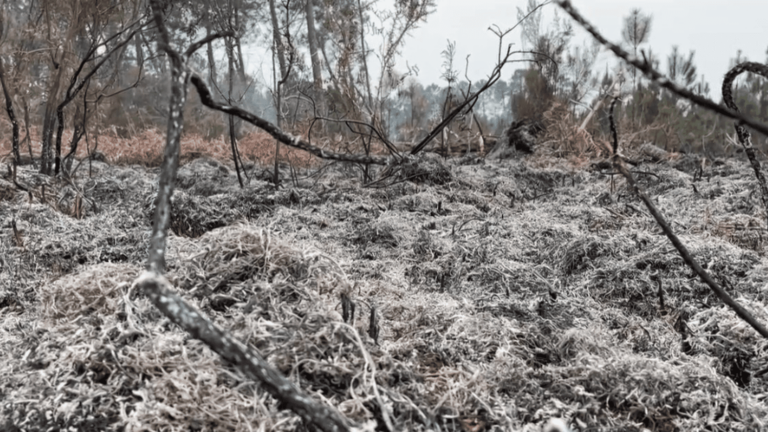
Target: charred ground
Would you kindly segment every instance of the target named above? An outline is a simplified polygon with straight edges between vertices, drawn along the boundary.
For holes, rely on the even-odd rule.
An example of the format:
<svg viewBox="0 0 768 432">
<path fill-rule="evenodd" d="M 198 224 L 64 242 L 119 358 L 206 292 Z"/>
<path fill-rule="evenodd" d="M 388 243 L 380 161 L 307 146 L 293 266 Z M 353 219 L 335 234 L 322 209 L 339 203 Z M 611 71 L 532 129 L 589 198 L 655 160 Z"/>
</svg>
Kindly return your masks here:
<svg viewBox="0 0 768 432">
<path fill-rule="evenodd" d="M 251 185 L 241 190 L 231 167 L 214 159 L 198 158 L 181 167 L 174 199 L 167 276 L 184 297 L 242 340 L 251 344 L 298 385 L 360 424 L 383 428 L 383 416 L 389 415 L 398 430 L 537 430 L 546 418 L 562 416 L 577 430 L 760 430 L 768 423 L 765 395 L 766 342 L 722 304 L 697 280 L 620 177 L 597 167 L 534 154 L 518 160 L 488 161 L 474 157 L 446 161 L 434 155 L 424 155 L 384 182 L 363 188 L 358 168 L 341 164 L 294 173 L 295 181 L 276 191 L 261 167 L 250 166 Z M 158 169 L 94 162 L 94 174 L 63 183 L 19 167 L 18 180 L 32 192 L 20 192 L 8 179 L 0 180 L 0 315 L 0 394 L 3 430 L 249 430 L 261 424 L 265 430 L 305 430 L 300 421 L 199 342 L 175 327 L 130 286 L 144 266 Z M 730 159 L 702 165 L 693 156 L 636 166 L 636 175 L 694 255 L 762 322 L 768 322 L 768 260 L 765 254 L 764 218 L 754 177 L 745 161 Z M 345 324 L 342 317 L 341 294 L 355 302 L 356 319 Z M 380 321 L 377 342 L 369 336 L 370 313 L 375 306 Z"/>
</svg>

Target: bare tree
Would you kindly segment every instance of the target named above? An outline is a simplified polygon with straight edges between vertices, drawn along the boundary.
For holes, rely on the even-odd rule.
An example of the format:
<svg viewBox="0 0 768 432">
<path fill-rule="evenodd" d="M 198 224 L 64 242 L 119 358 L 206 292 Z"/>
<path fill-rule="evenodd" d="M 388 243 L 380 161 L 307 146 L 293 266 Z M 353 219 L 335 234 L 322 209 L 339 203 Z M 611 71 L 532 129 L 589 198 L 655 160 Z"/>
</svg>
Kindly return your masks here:
<svg viewBox="0 0 768 432">
<path fill-rule="evenodd" d="M 75 1 L 62 5 L 55 5 L 51 2 L 43 2 L 42 16 L 44 17 L 46 29 L 46 39 L 49 46 L 50 62 L 48 84 L 46 92 L 47 98 L 43 121 L 43 137 L 41 155 L 41 165 L 40 172 L 44 174 L 51 174 L 53 158 L 52 144 L 54 127 L 56 120 L 55 115 L 59 97 L 60 89 L 69 55 L 72 50 L 72 45 L 76 36 L 85 26 L 85 21 L 82 17 L 82 6 L 79 2 Z M 52 17 L 57 11 L 68 12 L 64 19 L 67 24 L 66 30 L 63 34 L 58 34 L 55 29 L 59 27 L 53 22 L 59 17 Z"/>
<path fill-rule="evenodd" d="M 47 47 L 46 52 L 49 63 L 47 80 L 46 99 L 43 120 L 41 165 L 40 171 L 46 175 L 59 170 L 61 151 L 61 134 L 64 127 L 63 110 L 77 95 L 87 82 L 112 56 L 122 53 L 125 46 L 144 24 L 138 16 L 141 10 L 135 2 L 125 2 L 115 5 L 92 0 L 88 1 L 72 0 L 65 2 L 54 2 L 46 1 L 39 3 L 43 40 Z M 58 131 L 54 149 L 53 132 Z"/>
<path fill-rule="evenodd" d="M 380 32 L 384 36 L 382 44 L 377 53 L 380 63 L 379 79 L 376 87 L 371 114 L 374 120 L 373 125 L 380 126 L 381 115 L 386 97 L 396 88 L 397 81 L 391 79 L 396 59 L 405 43 L 406 37 L 422 23 L 434 12 L 437 3 L 433 0 L 423 0 L 421 1 L 414 1 L 396 2 L 395 12 L 383 10 L 374 11 L 374 15 L 379 19 L 379 26 L 373 31 Z"/>
<path fill-rule="evenodd" d="M 244 86 L 246 79 L 241 52 L 236 55 L 236 48 L 240 51 L 238 39 L 242 30 L 239 26 L 238 15 L 238 0 L 227 0 L 225 5 L 219 4 L 216 8 L 216 25 L 224 32 L 228 32 L 236 36 L 224 38 L 227 61 L 227 92 L 226 97 L 229 104 L 233 104 L 236 99 L 242 99 L 245 93 Z M 237 142 L 241 122 L 231 115 L 227 117 L 230 145 L 239 185 L 244 188 L 244 182 L 241 174 L 239 154 Z M 209 80 L 216 89 L 219 85 L 215 80 L 215 63 L 212 52 L 211 41 L 208 45 Z M 211 24 L 207 24 L 207 36 L 211 34 Z"/>
<path fill-rule="evenodd" d="M 114 55 L 123 49 L 143 26 L 142 21 L 138 19 L 118 31 L 102 42 L 103 36 L 101 30 L 91 25 L 91 44 L 72 75 L 62 101 L 56 106 L 57 132 L 55 142 L 54 174 L 58 174 L 60 169 L 61 153 L 61 141 L 64 128 L 64 118 L 63 109 L 76 98 L 79 93 L 102 66 Z M 99 59 L 81 79 L 80 75 L 87 64 L 95 60 Z M 113 77 L 119 77 L 119 71 L 116 67 Z M 113 46 L 107 48 L 110 42 L 114 42 Z M 103 54 L 98 54 L 99 50 L 105 50 Z M 114 63 L 119 64 L 119 60 Z"/>
<path fill-rule="evenodd" d="M 218 86 L 217 74 L 213 49 L 213 42 L 209 41 L 206 45 L 206 50 L 208 65 L 208 78 L 209 76 L 208 84 L 213 88 Z M 203 19 L 206 32 L 206 36 L 210 36 L 213 32 L 213 25 L 212 21 L 213 19 L 211 11 L 209 7 L 203 7 Z"/>
<path fill-rule="evenodd" d="M 6 111 L 11 122 L 12 126 L 12 151 L 14 158 L 14 163 L 18 164 L 20 160 L 19 143 L 19 126 L 14 113 L 13 104 L 13 100 L 7 85 L 6 82 L 2 58 L 0 58 L 0 82 L 5 99 Z"/>
<path fill-rule="evenodd" d="M 323 87 L 323 82 L 319 52 L 316 33 L 314 7 L 313 0 L 306 0 L 306 10 L 307 34 L 313 77 L 314 90 L 321 91 Z"/>
<path fill-rule="evenodd" d="M 362 66 L 362 71 L 365 78 L 365 88 L 368 99 L 367 102 L 370 109 L 373 109 L 373 98 L 371 90 L 370 77 L 367 58 L 368 56 L 368 52 L 365 40 L 365 21 L 363 4 L 361 0 L 357 0 L 358 12 L 360 22 L 359 26 L 360 36 L 360 54 Z"/>
<path fill-rule="evenodd" d="M 285 54 L 285 47 L 284 47 L 280 32 L 280 27 L 276 7 L 275 0 L 268 0 L 272 28 L 273 42 L 273 49 L 275 49 L 279 62 L 281 77 L 287 75 L 287 66 Z"/>
<path fill-rule="evenodd" d="M 453 106 L 453 86 L 458 78 L 458 70 L 454 69 L 454 63 L 456 52 L 456 42 L 448 40 L 446 47 L 441 53 L 441 57 L 443 58 L 441 78 L 447 83 L 445 98 L 440 111 L 440 119 L 443 120 Z M 441 134 L 441 145 L 444 149 L 444 153 L 447 157 L 448 152 L 446 148 L 445 149 L 447 138 L 447 127 Z"/>
<path fill-rule="evenodd" d="M 558 81 L 559 69 L 563 55 L 567 52 L 569 44 L 573 36 L 573 28 L 569 22 L 563 22 L 557 14 L 549 27 L 545 28 L 541 25 L 542 13 L 542 7 L 550 3 L 549 1 L 529 0 L 526 10 L 517 9 L 517 17 L 522 29 L 524 48 L 528 49 L 537 69 L 546 79 L 548 86 L 552 87 L 552 92 L 556 91 L 555 87 Z"/>
<path fill-rule="evenodd" d="M 280 33 L 278 28 L 274 28 L 273 53 L 274 98 L 275 102 L 277 128 L 282 128 L 283 102 L 283 89 L 290 77 L 294 66 L 295 58 L 295 48 L 291 40 L 291 35 L 289 22 L 290 4 L 291 0 L 287 0 L 283 6 L 286 14 L 286 26 L 283 34 Z M 275 140 L 275 147 L 273 181 L 275 187 L 278 188 L 280 184 L 279 169 L 280 140 Z M 287 48 L 288 58 L 282 60 L 279 71 L 275 68 L 274 59 L 275 53 L 280 59 L 280 51 L 285 52 Z M 277 25 L 277 15 L 275 14 L 273 21 L 273 25 Z M 282 36 L 284 36 L 287 47 L 283 45 Z"/>
<path fill-rule="evenodd" d="M 15 113 L 13 107 L 13 99 L 6 82 L 5 72 L 2 58 L 0 56 L 0 82 L 5 100 L 6 111 L 12 126 L 12 152 L 14 159 L 14 164 L 18 164 L 20 160 L 19 141 L 19 126 L 15 116 Z M 0 37 L 2 37 L 4 27 L 5 17 L 0 13 Z"/>
<path fill-rule="evenodd" d="M 402 80 L 395 79 L 395 62 L 409 34 L 428 18 L 436 6 L 435 0 L 395 2 L 394 7 L 375 7 L 377 3 L 352 0 L 328 0 L 335 6 L 330 13 L 326 11 L 321 18 L 326 35 L 323 39 L 329 43 L 330 47 L 321 46 L 335 91 L 332 96 L 336 97 L 344 108 L 343 117 L 366 121 L 382 131 L 383 113 L 387 98 L 397 89 Z M 365 37 L 366 29 L 382 36 L 382 43 L 377 49 L 371 49 Z M 371 82 L 373 64 L 368 60 L 375 55 L 379 63 L 378 83 Z"/>
</svg>

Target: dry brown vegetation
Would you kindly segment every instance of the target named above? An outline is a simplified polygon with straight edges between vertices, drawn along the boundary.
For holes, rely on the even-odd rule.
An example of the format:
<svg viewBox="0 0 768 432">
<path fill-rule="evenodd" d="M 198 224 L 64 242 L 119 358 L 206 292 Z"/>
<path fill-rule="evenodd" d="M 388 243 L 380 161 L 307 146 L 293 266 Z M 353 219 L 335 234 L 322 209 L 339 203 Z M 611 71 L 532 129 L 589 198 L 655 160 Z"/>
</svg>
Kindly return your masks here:
<svg viewBox="0 0 768 432">
<path fill-rule="evenodd" d="M 108 162 L 123 165 L 136 164 L 151 167 L 161 166 L 165 137 L 164 132 L 153 129 L 148 129 L 131 137 L 126 138 L 111 134 L 98 135 L 97 144 L 92 136 L 88 146 L 84 145 L 78 147 L 77 158 L 86 158 L 89 152 L 97 151 L 104 155 Z M 225 136 L 209 139 L 193 132 L 182 136 L 181 158 L 192 159 L 200 157 L 208 157 L 222 161 L 232 160 L 232 150 Z M 265 132 L 255 131 L 244 135 L 238 142 L 239 151 L 244 161 L 268 165 L 274 161 L 275 147 L 274 139 Z M 296 167 L 304 168 L 317 165 L 317 158 L 302 151 L 288 147 L 281 150 L 280 160 Z M 41 147 L 39 133 L 32 128 L 31 141 L 31 150 L 34 159 L 39 159 Z M 4 140 L 0 142 L 0 155 L 11 157 L 10 142 Z M 29 158 L 29 147 L 25 144 L 20 151 L 28 164 Z M 72 136 L 73 130 L 64 130 L 63 141 L 68 142 Z M 339 145 L 331 142 L 326 145 L 335 150 L 339 150 Z M 346 150 L 354 151 L 359 149 L 354 146 Z"/>
<path fill-rule="evenodd" d="M 231 166 L 208 157 L 194 158 L 180 169 L 172 216 L 167 277 L 185 298 L 258 352 L 303 389 L 367 429 L 383 428 L 382 415 L 390 416 L 397 430 L 536 431 L 548 417 L 564 417 L 575 430 L 762 430 L 768 422 L 765 377 L 753 375 L 765 369 L 768 344 L 724 306 L 696 279 L 619 176 L 542 154 L 497 163 L 472 157 L 447 162 L 429 153 L 409 165 L 404 181 L 380 188 L 361 188 L 358 169 L 340 164 L 299 173 L 298 183 L 279 190 L 261 180 L 258 166 L 251 167 L 251 185 L 240 190 Z M 69 185 L 20 166 L 17 179 L 32 190 L 32 198 L 1 179 L 0 311 L 2 315 L 0 373 L 2 430 L 307 430 L 301 421 L 199 342 L 172 325 L 131 284 L 144 266 L 157 169 L 94 162 L 94 177 L 82 175 Z M 717 160 L 705 167 L 703 179 L 694 178 L 701 161 L 689 155 L 637 167 L 637 175 L 697 259 L 721 281 L 729 281 L 730 293 L 765 323 L 768 264 L 761 227 L 764 216 L 755 182 L 744 160 Z M 340 305 L 342 293 L 357 303 L 355 321 L 344 324 Z M 377 305 L 381 327 L 377 344 L 368 334 L 370 305 Z M 84 218 L 71 217 L 78 194 L 83 202 Z M 418 166 L 427 167 L 439 176 L 419 175 Z M 386 400 L 387 412 L 383 415 L 376 395 Z"/>
</svg>

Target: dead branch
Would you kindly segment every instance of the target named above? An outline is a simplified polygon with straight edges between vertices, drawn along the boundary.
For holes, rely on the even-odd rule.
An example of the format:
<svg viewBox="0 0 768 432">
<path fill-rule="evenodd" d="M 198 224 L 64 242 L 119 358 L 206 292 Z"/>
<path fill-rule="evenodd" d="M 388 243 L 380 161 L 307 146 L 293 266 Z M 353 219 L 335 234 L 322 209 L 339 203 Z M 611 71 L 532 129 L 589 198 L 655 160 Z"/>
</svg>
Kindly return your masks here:
<svg viewBox="0 0 768 432">
<path fill-rule="evenodd" d="M 722 301 L 734 311 L 737 315 L 751 326 L 764 337 L 768 339 L 768 330 L 749 312 L 736 302 L 727 292 L 723 290 L 701 266 L 695 260 L 673 231 L 651 200 L 645 193 L 636 183 L 631 173 L 626 169 L 620 156 L 616 155 L 613 160 L 615 166 L 627 180 L 630 187 L 644 203 L 649 211 L 678 251 L 685 262 L 717 296 Z"/>
<path fill-rule="evenodd" d="M 323 159 L 327 159 L 364 164 L 369 164 L 386 165 L 390 159 L 382 157 L 372 156 L 342 154 L 328 151 L 313 145 L 297 136 L 289 134 L 270 122 L 243 109 L 235 106 L 224 105 L 213 100 L 211 93 L 203 79 L 194 74 L 191 77 L 191 82 L 197 90 L 202 103 L 206 106 L 212 109 L 236 116 L 263 130 L 282 143 L 305 151 Z"/>
<path fill-rule="evenodd" d="M 513 54 L 534 54 L 544 56 L 549 60 L 557 67 L 557 63 L 551 58 L 542 53 L 531 51 L 511 51 L 511 44 L 507 49 L 506 53 L 503 58 L 499 56 L 500 57 L 485 84 L 477 91 L 470 95 L 468 90 L 464 101 L 456 106 L 424 139 L 411 150 L 411 154 L 415 155 L 422 150 L 436 137 L 459 115 L 463 112 L 471 112 L 478 100 L 479 96 L 495 84 L 501 77 L 501 72 L 505 64 L 515 62 L 510 59 Z M 502 32 L 494 29 L 490 29 L 499 39 L 499 52 L 501 52 L 501 48 L 504 36 L 509 33 L 512 29 Z M 524 61 L 537 61 L 535 60 L 521 60 Z"/>
<path fill-rule="evenodd" d="M 753 315 L 734 300 L 701 266 L 693 257 L 677 236 L 646 193 L 639 187 L 631 173 L 626 167 L 621 154 L 615 153 L 612 160 L 614 166 L 625 178 L 630 188 L 644 203 L 649 211 L 686 263 L 716 295 L 722 301 L 733 310 L 742 319 L 760 333 L 763 337 L 768 338 L 768 331 Z M 612 148 L 617 149 L 618 143 L 613 115 L 613 109 L 617 97 L 612 103 L 609 117 L 614 141 Z"/>
<path fill-rule="evenodd" d="M 369 129 L 369 135 L 375 134 L 378 139 L 382 142 L 391 154 L 400 158 L 399 153 L 394 144 L 390 141 L 372 124 L 362 121 L 344 118 L 336 119 L 318 116 L 313 120 L 320 120 L 338 123 L 344 123 L 351 132 L 357 135 L 365 136 L 365 132 L 353 128 L 353 125 Z"/>
<path fill-rule="evenodd" d="M 671 81 L 662 74 L 654 69 L 643 53 L 643 61 L 632 55 L 619 46 L 612 43 L 605 38 L 582 16 L 576 10 L 572 5 L 569 0 L 556 0 L 557 4 L 597 40 L 620 57 L 644 73 L 647 77 L 656 82 L 661 86 L 703 107 L 722 115 L 741 122 L 768 136 L 768 125 L 758 122 L 730 109 L 724 107 L 707 98 L 695 94 Z"/>
<path fill-rule="evenodd" d="M 736 122 L 735 127 L 739 140 L 743 147 L 757 178 L 762 193 L 761 197 L 766 211 L 766 218 L 768 218 L 768 187 L 764 176 L 761 169 L 760 163 L 757 159 L 756 153 L 751 141 L 750 132 L 744 128 L 741 122 Z M 732 88 L 732 84 L 736 77 L 742 73 L 747 71 L 761 75 L 768 78 L 768 66 L 758 63 L 748 62 L 744 62 L 737 65 L 733 68 L 725 75 L 722 87 L 722 91 L 723 99 L 727 107 L 738 113 L 739 109 L 733 100 Z"/>
</svg>

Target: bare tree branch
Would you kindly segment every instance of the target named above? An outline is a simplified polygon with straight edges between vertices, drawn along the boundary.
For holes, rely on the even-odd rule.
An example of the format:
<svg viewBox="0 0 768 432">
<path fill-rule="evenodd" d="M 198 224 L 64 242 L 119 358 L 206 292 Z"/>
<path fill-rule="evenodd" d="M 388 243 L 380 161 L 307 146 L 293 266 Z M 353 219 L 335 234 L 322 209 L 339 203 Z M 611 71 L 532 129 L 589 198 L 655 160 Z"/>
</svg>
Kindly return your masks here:
<svg viewBox="0 0 768 432">
<path fill-rule="evenodd" d="M 228 37 L 233 37 L 235 36 L 234 32 L 228 31 L 226 32 L 218 33 L 214 33 L 209 35 L 198 41 L 193 43 L 184 53 L 184 57 L 188 59 L 190 57 L 200 48 L 205 45 L 219 38 Z"/>
<path fill-rule="evenodd" d="M 282 143 L 308 152 L 320 158 L 334 160 L 366 164 L 386 165 L 391 158 L 382 157 L 344 154 L 327 151 L 311 144 L 297 136 L 289 134 L 270 122 L 238 107 L 221 104 L 213 100 L 211 93 L 204 81 L 201 77 L 193 74 L 191 78 L 191 82 L 198 91 L 201 101 L 204 105 L 212 109 L 236 116 L 252 124 L 268 133 Z"/>
<path fill-rule="evenodd" d="M 337 119 L 319 116 L 315 115 L 312 124 L 313 126 L 315 121 L 319 120 L 337 123 L 344 123 L 351 132 L 357 135 L 365 136 L 365 132 L 356 129 L 352 127 L 354 125 L 369 129 L 368 135 L 374 135 L 381 141 L 393 156 L 397 157 L 398 160 L 402 159 L 395 145 L 390 141 L 372 124 L 362 121 L 345 118 L 339 118 Z"/>
<path fill-rule="evenodd" d="M 734 300 L 701 266 L 693 257 L 677 236 L 646 193 L 637 185 L 631 173 L 626 167 L 621 154 L 615 153 L 613 157 L 613 165 L 626 179 L 630 189 L 643 201 L 649 211 L 686 263 L 716 295 L 722 301 L 734 311 L 737 315 L 751 326 L 764 337 L 768 339 L 768 330 L 749 312 Z M 613 100 L 609 117 L 613 134 L 613 148 L 618 149 L 618 142 L 613 115 L 613 109 L 617 98 Z"/>
<path fill-rule="evenodd" d="M 470 112 L 478 100 L 480 95 L 493 86 L 501 77 L 501 72 L 505 64 L 513 62 L 510 58 L 513 54 L 530 53 L 536 53 L 532 51 L 511 51 L 511 46 L 507 48 L 505 56 L 497 63 L 485 84 L 479 90 L 465 98 L 465 100 L 457 106 L 418 144 L 410 151 L 413 156 L 422 150 L 436 137 L 463 111 Z M 507 33 L 498 33 L 499 43 L 501 45 L 503 36 Z M 550 58 L 549 58 L 555 65 L 557 67 L 556 63 Z M 534 60 L 524 60 L 528 62 Z"/>
<path fill-rule="evenodd" d="M 755 151 L 751 141 L 751 137 L 749 131 L 742 126 L 741 122 L 737 122 L 735 125 L 736 132 L 754 171 L 760 187 L 762 200 L 766 211 L 766 218 L 768 218 L 768 187 Z M 768 78 L 768 66 L 758 63 L 748 62 L 744 62 L 737 65 L 733 68 L 725 75 L 722 87 L 722 91 L 723 99 L 727 107 L 738 113 L 739 109 L 733 100 L 732 87 L 733 82 L 738 75 L 747 71 L 761 75 Z"/>
</svg>

